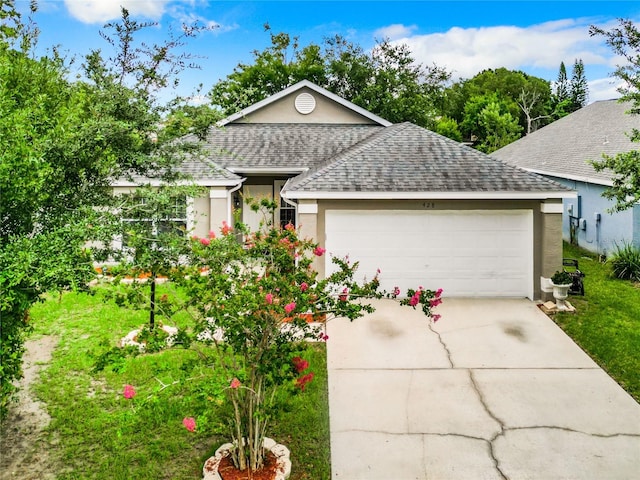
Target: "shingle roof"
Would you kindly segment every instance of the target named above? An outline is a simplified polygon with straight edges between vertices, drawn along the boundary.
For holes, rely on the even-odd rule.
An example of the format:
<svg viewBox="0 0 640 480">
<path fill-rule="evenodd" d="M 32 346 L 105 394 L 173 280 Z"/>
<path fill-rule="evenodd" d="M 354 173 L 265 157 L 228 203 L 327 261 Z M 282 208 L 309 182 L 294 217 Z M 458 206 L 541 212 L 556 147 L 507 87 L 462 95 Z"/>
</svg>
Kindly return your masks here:
<svg viewBox="0 0 640 480">
<path fill-rule="evenodd" d="M 640 116 L 624 113 L 631 108 L 631 104 L 613 100 L 595 102 L 516 141 L 490 154 L 494 157 L 525 169 L 558 177 L 575 179 L 607 184 L 611 181 L 611 174 L 606 171 L 597 173 L 589 161 L 602 159 L 602 154 L 612 155 L 638 149 L 638 144 L 631 142 L 627 135 L 633 128 L 640 129 Z"/>
<path fill-rule="evenodd" d="M 345 151 L 338 153 L 322 165 L 290 181 L 286 190 L 290 192 L 507 192 L 563 192 L 569 190 L 556 183 L 490 157 L 483 153 L 408 122 L 387 127 Z"/>
<path fill-rule="evenodd" d="M 218 185 L 226 185 L 228 186 L 240 184 L 243 178 L 205 158 L 193 158 L 184 161 L 178 168 L 178 172 L 188 176 L 192 180 L 199 185 L 207 186 Z M 161 182 L 158 178 L 153 178 L 135 174 L 127 178 L 121 178 L 111 183 L 114 186 L 129 186 L 145 184 L 149 183 L 154 184 Z"/>
<path fill-rule="evenodd" d="M 204 148 L 218 165 L 241 172 L 243 168 L 282 168 L 305 169 L 314 167 L 339 152 L 371 136 L 386 127 L 374 125 L 304 124 L 233 124 L 223 128 L 215 128 L 210 131 Z"/>
</svg>

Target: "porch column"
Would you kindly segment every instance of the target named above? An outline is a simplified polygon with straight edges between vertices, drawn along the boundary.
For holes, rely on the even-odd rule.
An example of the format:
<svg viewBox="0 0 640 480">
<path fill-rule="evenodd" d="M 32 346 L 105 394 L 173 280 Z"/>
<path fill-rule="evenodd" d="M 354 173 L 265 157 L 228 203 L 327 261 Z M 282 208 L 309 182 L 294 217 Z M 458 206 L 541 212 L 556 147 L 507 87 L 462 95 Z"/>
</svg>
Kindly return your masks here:
<svg viewBox="0 0 640 480">
<path fill-rule="evenodd" d="M 310 239 L 316 242 L 319 242 L 319 238 L 317 230 L 317 222 L 318 206 L 315 200 L 310 201 L 308 200 L 301 200 L 297 207 L 297 217 L 300 237 Z"/>
<path fill-rule="evenodd" d="M 556 271 L 562 268 L 563 251 L 562 238 L 562 225 L 563 205 L 562 201 L 554 202 L 549 201 L 541 203 L 541 253 L 542 257 L 540 263 L 542 267 L 541 276 L 548 278 L 552 276 Z M 533 297 L 542 297 L 543 300 L 548 300 L 550 296 L 540 292 L 540 294 Z M 535 290 L 540 290 L 539 283 L 536 278 Z"/>
<path fill-rule="evenodd" d="M 217 234 L 219 234 L 223 221 L 228 221 L 229 213 L 228 209 L 229 207 L 228 197 L 229 193 L 226 188 L 213 188 L 209 190 L 209 229 Z"/>
</svg>

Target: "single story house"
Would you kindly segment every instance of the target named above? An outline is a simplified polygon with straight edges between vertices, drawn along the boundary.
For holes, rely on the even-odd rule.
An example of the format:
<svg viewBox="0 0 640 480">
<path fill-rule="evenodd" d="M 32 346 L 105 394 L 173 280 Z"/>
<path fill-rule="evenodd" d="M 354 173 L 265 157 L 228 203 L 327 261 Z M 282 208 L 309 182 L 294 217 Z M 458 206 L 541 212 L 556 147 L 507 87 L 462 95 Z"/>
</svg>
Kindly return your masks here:
<svg viewBox="0 0 640 480">
<path fill-rule="evenodd" d="M 542 175 L 577 191 L 577 198 L 564 198 L 563 219 L 563 239 L 605 256 L 615 251 L 616 245 L 633 244 L 640 249 L 640 203 L 625 212 L 613 213 L 609 212 L 614 203 L 601 195 L 605 189 L 613 184 L 611 171 L 596 172 L 590 161 L 602 159 L 603 153 L 610 156 L 638 149 L 639 145 L 631 141 L 627 134 L 634 128 L 640 129 L 640 116 L 625 113 L 632 107 L 629 103 L 622 103 L 616 100 L 595 102 L 555 122 L 492 153 L 493 157 L 527 170 Z"/>
<path fill-rule="evenodd" d="M 315 261 L 321 276 L 332 268 L 331 256 L 336 255 L 360 262 L 359 274 L 371 278 L 380 268 L 382 288 L 443 288 L 447 296 L 483 296 L 540 298 L 540 276 L 549 276 L 562 265 L 561 225 L 563 200 L 576 196 L 570 188 L 495 159 L 469 147 L 409 123 L 393 124 L 310 82 L 302 81 L 221 121 L 217 128 L 212 128 L 205 143 L 206 160 L 189 162 L 185 167 L 199 184 L 208 188 L 208 196 L 189 200 L 183 221 L 196 235 L 203 236 L 210 230 L 218 231 L 223 221 L 230 222 L 235 212 L 254 229 L 262 218 L 242 204 L 245 196 L 274 198 L 280 206 L 271 221 L 282 224 L 293 223 L 327 250 L 327 255 Z M 133 187 L 125 182 L 116 185 L 116 191 Z"/>
</svg>

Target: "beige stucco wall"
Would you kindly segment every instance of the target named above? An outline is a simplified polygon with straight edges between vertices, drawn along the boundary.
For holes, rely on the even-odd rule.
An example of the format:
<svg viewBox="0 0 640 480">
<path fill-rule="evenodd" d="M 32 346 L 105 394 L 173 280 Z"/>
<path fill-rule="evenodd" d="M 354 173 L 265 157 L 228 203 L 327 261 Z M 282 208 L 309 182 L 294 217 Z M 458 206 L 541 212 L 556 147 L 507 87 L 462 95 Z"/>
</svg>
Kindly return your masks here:
<svg viewBox="0 0 640 480">
<path fill-rule="evenodd" d="M 303 88 L 256 111 L 243 118 L 236 121 L 236 123 L 306 123 L 329 124 L 375 124 L 371 120 L 323 96 L 319 95 L 311 89 Z M 304 92 L 311 94 L 316 99 L 316 106 L 313 112 L 305 115 L 299 113 L 295 108 L 294 104 L 296 97 Z"/>
<path fill-rule="evenodd" d="M 209 192 L 204 196 L 194 199 L 193 204 L 193 213 L 194 229 L 192 234 L 201 237 L 208 235 L 209 231 L 213 231 L 218 234 L 222 226 L 222 221 L 228 221 L 229 217 L 229 202 L 227 198 L 228 192 L 224 187 L 210 190 L 214 193 L 214 198 L 210 197 Z"/>
</svg>

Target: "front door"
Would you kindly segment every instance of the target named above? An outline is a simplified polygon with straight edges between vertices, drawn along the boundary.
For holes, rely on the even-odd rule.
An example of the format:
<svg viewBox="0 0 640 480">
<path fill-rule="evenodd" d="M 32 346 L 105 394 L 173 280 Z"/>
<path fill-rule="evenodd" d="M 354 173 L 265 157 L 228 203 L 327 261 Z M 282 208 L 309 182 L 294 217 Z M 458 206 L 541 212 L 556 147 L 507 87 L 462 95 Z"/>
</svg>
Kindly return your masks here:
<svg viewBox="0 0 640 480">
<path fill-rule="evenodd" d="M 243 188 L 243 198 L 252 198 L 255 202 L 265 198 L 276 199 L 277 207 L 274 216 L 266 215 L 264 211 L 260 210 L 256 213 L 245 203 L 243 203 L 242 221 L 249 227 L 251 231 L 255 231 L 259 229 L 261 225 L 268 227 L 272 225 L 283 227 L 289 223 L 295 225 L 296 221 L 296 211 L 295 206 L 289 204 L 280 196 L 280 192 L 287 180 L 275 180 L 272 184 L 262 185 L 245 185 Z"/>
</svg>

